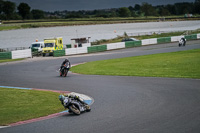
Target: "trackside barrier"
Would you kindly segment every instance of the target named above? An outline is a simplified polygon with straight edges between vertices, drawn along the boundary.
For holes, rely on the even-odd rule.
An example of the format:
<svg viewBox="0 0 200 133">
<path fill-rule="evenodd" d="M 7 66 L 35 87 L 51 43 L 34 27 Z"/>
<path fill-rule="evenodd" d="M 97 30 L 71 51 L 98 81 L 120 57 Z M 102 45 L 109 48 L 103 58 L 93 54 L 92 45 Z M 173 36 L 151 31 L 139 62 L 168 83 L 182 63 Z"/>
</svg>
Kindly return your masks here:
<svg viewBox="0 0 200 133">
<path fill-rule="evenodd" d="M 76 50 L 77 54 L 81 54 L 88 53 L 87 47 L 79 47 L 81 48 L 76 48 L 77 52 Z"/>
<path fill-rule="evenodd" d="M 98 46 L 87 47 L 88 53 L 92 53 L 106 51 L 107 49 L 107 45 L 96 45 Z"/>
<path fill-rule="evenodd" d="M 115 43 L 107 44 L 107 50 L 117 49 L 124 48 L 125 48 L 125 42 L 118 42 L 120 43 Z"/>
<path fill-rule="evenodd" d="M 200 39 L 200 34 L 197 34 L 197 39 Z"/>
<path fill-rule="evenodd" d="M 197 39 L 197 34 L 194 34 L 190 35 L 185 35 L 186 40 L 193 40 Z"/>
<path fill-rule="evenodd" d="M 65 55 L 69 55 L 80 54 L 88 53 L 88 51 L 87 47 L 78 47 L 80 48 L 75 48 L 65 49 Z"/>
<path fill-rule="evenodd" d="M 0 59 L 12 59 L 12 53 L 10 52 L 0 52 Z"/>
<path fill-rule="evenodd" d="M 162 38 L 157 38 L 157 42 L 158 44 L 163 43 L 167 43 L 171 42 L 171 37 L 160 37 Z"/>
<path fill-rule="evenodd" d="M 142 45 L 156 44 L 157 44 L 157 38 L 153 38 L 151 39 L 146 39 L 142 40 Z"/>
<path fill-rule="evenodd" d="M 53 55 L 54 57 L 65 56 L 65 50 L 55 50 L 53 53 Z"/>
<path fill-rule="evenodd" d="M 76 48 L 71 48 L 69 49 L 65 49 L 65 55 L 72 55 L 77 54 L 77 52 Z"/>
<path fill-rule="evenodd" d="M 32 57 L 32 54 L 31 49 L 24 49 L 26 50 L 22 50 L 12 51 L 12 59 L 26 58 L 31 57 Z"/>
<path fill-rule="evenodd" d="M 171 42 L 177 42 L 182 38 L 185 36 L 172 36 L 171 38 Z"/>
<path fill-rule="evenodd" d="M 141 44 L 141 41 L 127 41 L 129 42 L 125 42 L 125 46 L 126 48 L 135 47 L 141 46 L 142 42 Z"/>
</svg>

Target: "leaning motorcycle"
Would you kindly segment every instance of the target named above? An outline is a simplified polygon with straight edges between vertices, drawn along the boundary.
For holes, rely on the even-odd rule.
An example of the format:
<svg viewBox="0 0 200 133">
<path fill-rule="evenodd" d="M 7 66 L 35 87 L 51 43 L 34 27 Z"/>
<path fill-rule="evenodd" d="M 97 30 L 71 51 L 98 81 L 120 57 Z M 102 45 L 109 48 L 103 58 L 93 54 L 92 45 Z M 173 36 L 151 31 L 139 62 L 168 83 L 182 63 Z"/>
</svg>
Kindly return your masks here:
<svg viewBox="0 0 200 133">
<path fill-rule="evenodd" d="M 73 98 L 70 98 L 66 97 L 64 101 L 64 107 L 69 109 L 69 113 L 72 113 L 78 115 L 82 114 L 80 113 L 82 112 L 86 112 L 84 111 L 89 112 L 91 110 L 90 106 L 88 104 L 84 103 L 84 104 L 77 100 Z"/>
<path fill-rule="evenodd" d="M 66 64 L 59 69 L 60 73 L 60 76 L 62 76 L 66 77 L 68 73 L 69 69 L 69 66 L 66 66 Z"/>
<path fill-rule="evenodd" d="M 178 44 L 179 47 L 187 45 L 186 44 L 186 39 L 185 38 L 181 38 L 179 42 L 179 46 Z"/>
</svg>

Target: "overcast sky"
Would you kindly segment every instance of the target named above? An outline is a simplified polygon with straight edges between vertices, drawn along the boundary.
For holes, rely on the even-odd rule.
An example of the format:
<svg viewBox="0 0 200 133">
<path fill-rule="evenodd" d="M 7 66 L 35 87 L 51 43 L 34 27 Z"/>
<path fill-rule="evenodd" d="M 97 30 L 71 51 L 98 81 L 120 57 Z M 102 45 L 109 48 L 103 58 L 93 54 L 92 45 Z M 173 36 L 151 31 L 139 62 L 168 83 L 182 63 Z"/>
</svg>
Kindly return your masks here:
<svg viewBox="0 0 200 133">
<path fill-rule="evenodd" d="M 32 9 L 39 9 L 45 11 L 61 11 L 66 10 L 71 11 L 86 10 L 103 9 L 116 8 L 133 6 L 133 8 L 135 4 L 142 4 L 142 2 L 146 2 L 153 5 L 161 5 L 172 4 L 180 2 L 193 2 L 196 0 L 7 0 L 10 1 L 15 2 L 17 6 L 22 2 L 27 3 L 31 8 Z"/>
</svg>

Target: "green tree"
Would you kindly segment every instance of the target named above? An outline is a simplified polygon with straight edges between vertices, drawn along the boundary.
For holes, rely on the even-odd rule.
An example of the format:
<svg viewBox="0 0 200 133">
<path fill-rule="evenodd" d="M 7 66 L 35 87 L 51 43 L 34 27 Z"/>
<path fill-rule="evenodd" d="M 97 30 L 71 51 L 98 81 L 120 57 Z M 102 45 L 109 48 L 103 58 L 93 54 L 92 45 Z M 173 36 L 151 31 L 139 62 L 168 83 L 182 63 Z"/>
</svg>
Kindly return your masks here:
<svg viewBox="0 0 200 133">
<path fill-rule="evenodd" d="M 19 12 L 19 13 L 22 17 L 24 19 L 29 19 L 30 17 L 30 9 L 31 9 L 29 5 L 26 3 L 20 3 L 18 7 L 17 8 Z"/>
<path fill-rule="evenodd" d="M 135 4 L 134 8 L 136 11 L 140 11 L 141 7 L 139 4 Z"/>
<path fill-rule="evenodd" d="M 145 13 L 145 16 L 158 16 L 158 14 L 154 7 L 152 5 L 145 2 L 143 4 L 142 2 L 141 11 Z"/>
<path fill-rule="evenodd" d="M 31 11 L 33 18 L 34 19 L 43 19 L 44 17 L 44 11 L 40 10 L 35 10 L 37 9 Z"/>
<path fill-rule="evenodd" d="M 16 6 L 15 3 L 8 1 L 4 1 L 2 7 L 2 11 L 5 15 L 6 19 L 12 19 L 14 12 L 15 14 L 15 10 Z"/>
<path fill-rule="evenodd" d="M 200 0 L 195 0 L 194 7 L 195 5 L 195 11 L 193 12 L 200 14 Z"/>
<path fill-rule="evenodd" d="M 0 15 L 3 11 L 3 7 L 4 1 L 2 0 L 0 0 Z"/>
<path fill-rule="evenodd" d="M 130 8 L 124 7 L 120 8 L 119 9 L 119 16 L 122 17 L 130 17 L 131 15 L 131 13 L 129 9 Z"/>
</svg>

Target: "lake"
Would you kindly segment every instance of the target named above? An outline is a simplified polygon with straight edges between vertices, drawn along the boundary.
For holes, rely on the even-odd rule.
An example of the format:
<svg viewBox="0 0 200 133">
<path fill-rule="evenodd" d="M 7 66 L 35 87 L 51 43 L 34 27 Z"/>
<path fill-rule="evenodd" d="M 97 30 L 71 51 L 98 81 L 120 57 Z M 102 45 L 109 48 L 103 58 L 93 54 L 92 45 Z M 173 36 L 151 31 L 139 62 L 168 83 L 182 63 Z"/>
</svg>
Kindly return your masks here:
<svg viewBox="0 0 200 133">
<path fill-rule="evenodd" d="M 4 31 L 0 31 L 0 48 L 21 47 L 29 47 L 31 43 L 38 39 L 39 41 L 43 41 L 43 39 L 53 37 L 63 37 L 63 43 L 66 44 L 70 44 L 72 38 L 87 37 L 91 37 L 90 41 L 98 40 L 103 39 L 110 39 L 124 34 L 124 32 L 128 33 L 129 35 L 148 34 L 154 32 L 168 32 L 175 31 L 194 30 L 200 28 L 200 21 L 174 21 L 172 22 L 156 22 L 140 23 L 136 23 L 114 24 L 109 24 L 95 25 L 73 26 L 52 27 L 44 28 L 39 28 L 23 29 Z"/>
</svg>

